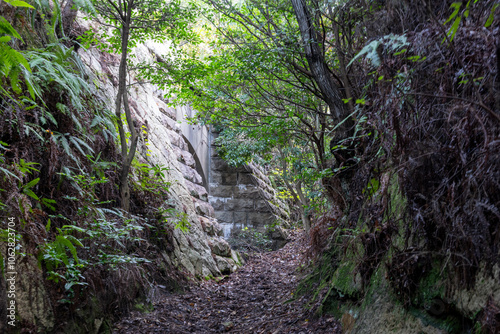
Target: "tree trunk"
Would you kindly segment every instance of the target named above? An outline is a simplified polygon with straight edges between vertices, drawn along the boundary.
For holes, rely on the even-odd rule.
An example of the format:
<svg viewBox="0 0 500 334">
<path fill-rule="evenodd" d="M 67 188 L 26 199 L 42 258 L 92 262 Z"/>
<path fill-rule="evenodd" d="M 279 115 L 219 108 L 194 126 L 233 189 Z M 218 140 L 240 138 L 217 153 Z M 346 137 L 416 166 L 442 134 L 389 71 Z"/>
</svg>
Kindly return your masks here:
<svg viewBox="0 0 500 334">
<path fill-rule="evenodd" d="M 301 216 L 305 231 L 309 232 L 311 225 L 309 217 L 305 214 L 305 209 L 308 204 L 307 198 L 303 194 L 301 187 L 302 181 L 298 181 L 296 185 L 292 186 L 286 177 L 287 171 L 287 165 L 282 150 L 278 147 L 279 152 L 281 157 L 279 160 L 282 165 L 284 175 L 283 179 L 294 200 L 294 204 L 298 200 L 298 204 L 299 211 Z"/>
<path fill-rule="evenodd" d="M 121 205 L 122 209 L 128 211 L 130 207 L 130 191 L 128 183 L 128 176 L 131 164 L 135 155 L 138 140 L 138 136 L 134 125 L 128 101 L 128 96 L 126 88 L 127 59 L 128 53 L 128 43 L 130 31 L 130 22 L 132 6 L 128 6 L 125 16 L 125 21 L 123 22 L 121 34 L 122 39 L 121 48 L 121 56 L 119 68 L 119 84 L 115 107 L 115 112 L 120 136 L 122 159 L 122 167 L 120 175 L 120 189 Z M 131 134 L 131 142 L 130 149 L 128 149 L 126 140 L 124 127 L 121 115 L 121 107 L 123 101 L 128 128 Z"/>
<path fill-rule="evenodd" d="M 304 49 L 306 58 L 312 74 L 316 83 L 320 89 L 324 100 L 328 105 L 330 110 L 336 121 L 341 122 L 345 116 L 342 100 L 339 91 L 330 74 L 323 55 L 317 40 L 317 33 L 312 23 L 310 14 L 303 0 L 292 0 L 292 4 L 295 12 L 302 38 L 304 43 Z"/>
<path fill-rule="evenodd" d="M 348 115 L 348 110 L 344 106 L 339 89 L 334 82 L 326 62 L 318 41 L 319 39 L 310 14 L 304 0 L 292 0 L 292 4 L 295 12 L 304 46 L 305 55 L 315 82 L 320 89 L 324 100 L 327 104 L 333 117 L 339 124 L 335 135 L 332 140 L 335 145 L 344 139 L 349 138 L 353 132 L 353 120 Z M 326 177 L 321 180 L 327 192 L 328 198 L 341 207 L 347 206 L 347 195 L 340 186 L 341 183 L 338 177 Z M 336 153 L 343 155 L 348 155 L 351 150 L 344 150 Z M 353 143 L 344 143 L 345 146 L 351 147 Z M 347 80 L 346 76 L 343 80 Z"/>
<path fill-rule="evenodd" d="M 301 188 L 302 184 L 302 181 L 299 181 L 296 185 L 295 189 L 298 195 L 299 199 L 301 203 L 301 208 L 300 212 L 302 217 L 303 225 L 304 223 L 304 228 L 307 233 L 310 231 L 311 226 L 311 222 L 308 214 L 306 214 L 306 210 L 305 210 L 309 203 L 308 199 L 307 199 L 303 193 Z"/>
</svg>

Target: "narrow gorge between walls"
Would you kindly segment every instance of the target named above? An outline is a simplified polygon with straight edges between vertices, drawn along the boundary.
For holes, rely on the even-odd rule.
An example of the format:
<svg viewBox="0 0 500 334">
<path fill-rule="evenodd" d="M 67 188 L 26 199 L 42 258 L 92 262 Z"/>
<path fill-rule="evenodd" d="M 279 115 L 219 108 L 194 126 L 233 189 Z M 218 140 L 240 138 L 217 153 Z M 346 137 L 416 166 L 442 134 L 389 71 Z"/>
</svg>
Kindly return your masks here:
<svg viewBox="0 0 500 334">
<path fill-rule="evenodd" d="M 147 249 L 152 248 L 154 257 L 144 261 L 154 263 L 155 268 L 147 274 L 134 271 L 128 278 L 127 269 L 99 273 L 100 269 L 82 270 L 85 275 L 103 275 L 76 283 L 82 289 L 57 288 L 57 279 L 48 280 L 39 252 L 25 253 L 17 259 L 16 294 L 15 322 L 21 325 L 11 327 L 3 321 L 12 311 L 8 309 L 9 281 L 2 278 L 2 305 L 0 312 L 2 319 L 0 330 L 15 333 L 29 331 L 77 333 L 108 331 L 112 328 L 110 303 L 120 303 L 119 309 L 125 311 L 138 307 L 148 308 L 157 294 L 161 294 L 163 290 L 185 289 L 182 274 L 195 280 L 222 277 L 235 271 L 245 263 L 243 257 L 226 242 L 232 233 L 246 227 L 264 234 L 267 226 L 275 225 L 278 232 L 272 233 L 276 244 L 282 246 L 288 239 L 287 233 L 279 225 L 288 222 L 288 206 L 278 199 L 262 169 L 255 164 L 233 169 L 218 156 L 212 139 L 215 135 L 206 126 L 189 124 L 187 119 L 195 115 L 190 107 L 168 107 L 163 91 L 151 84 L 138 83 L 130 87 L 130 107 L 134 120 L 134 125 L 140 137 L 137 145 L 135 182 L 141 182 L 140 168 L 160 167 L 164 176 L 162 182 L 168 186 L 168 200 L 161 206 L 172 214 L 173 221 L 183 221 L 189 227 L 185 230 L 169 227 L 165 229 L 166 235 L 153 242 L 152 234 L 145 243 Z M 81 59 L 81 75 L 89 83 L 90 97 L 101 107 L 113 110 L 118 86 L 118 73 L 119 57 L 93 48 L 80 48 L 74 56 Z M 137 61 L 151 61 L 164 50 L 164 45 L 149 42 L 133 48 Z M 44 226 L 49 232 L 50 220 L 46 214 L 25 218 L 26 213 L 12 212 L 18 228 L 23 220 L 29 225 Z M 96 23 L 77 19 L 73 27 L 75 31 L 98 29 Z M 131 208 L 148 205 L 139 193 L 131 193 Z M 63 304 L 69 290 L 80 302 Z M 137 274 L 148 277 L 140 281 L 141 287 L 134 282 Z M 60 252 L 72 251 L 73 244 L 65 244 Z M 182 275 L 170 277 L 168 270 L 174 269 Z M 35 250 L 35 246 L 28 243 L 18 247 Z M 147 219 L 135 218 L 148 229 Z M 92 286 L 90 296 L 85 293 L 88 283 Z M 3 259 L 9 257 L 6 249 L 1 249 Z M 98 159 L 106 151 L 94 151 Z M 65 314 L 65 321 L 60 321 L 61 314 Z M 166 243 L 157 247 L 154 242 Z M 62 98 L 61 104 L 70 103 Z M 64 156 L 68 151 L 61 148 Z M 67 264 L 60 262 L 61 269 Z M 61 125 L 57 130 L 65 131 Z M 119 284 L 121 288 L 110 288 Z"/>
<path fill-rule="evenodd" d="M 95 334 L 123 333 L 358 334 L 500 334 L 500 1 L 322 0 L 0 0 L 0 334 L 42 333 Z"/>
</svg>

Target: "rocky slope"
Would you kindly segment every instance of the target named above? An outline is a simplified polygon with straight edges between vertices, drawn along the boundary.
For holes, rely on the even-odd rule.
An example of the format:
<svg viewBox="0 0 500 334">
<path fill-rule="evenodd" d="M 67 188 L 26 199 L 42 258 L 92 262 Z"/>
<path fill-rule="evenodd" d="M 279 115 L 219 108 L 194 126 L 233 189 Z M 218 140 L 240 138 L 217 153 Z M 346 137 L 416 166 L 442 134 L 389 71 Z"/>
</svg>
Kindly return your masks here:
<svg viewBox="0 0 500 334">
<path fill-rule="evenodd" d="M 139 214 L 132 216 L 109 214 L 116 193 L 114 161 L 104 161 L 108 169 L 99 170 L 108 178 L 100 185 L 93 174 L 97 165 L 88 159 L 118 159 L 112 138 L 103 139 L 100 125 L 94 122 L 102 109 L 114 110 L 114 97 L 117 90 L 118 56 L 104 53 L 94 48 L 77 50 L 83 65 L 84 75 L 52 53 L 54 49 L 66 52 L 65 60 L 73 58 L 72 51 L 62 44 L 46 45 L 42 43 L 36 61 L 44 61 L 43 55 L 60 62 L 58 69 L 78 80 L 83 87 L 90 83 L 91 91 L 78 97 L 79 92 L 71 97 L 66 88 L 58 86 L 52 78 L 43 81 L 43 70 L 31 65 L 43 87 L 43 107 L 38 106 L 32 111 L 21 110 L 6 112 L 1 127 L 2 145 L 9 145 L 8 156 L 1 155 L 2 170 L 15 176 L 2 178 L 2 188 L 10 187 L 10 194 L 2 193 L 2 215 L 13 219 L 16 232 L 15 275 L 15 297 L 10 297 L 8 275 L 0 275 L 0 332 L 56 332 L 87 333 L 104 327 L 112 317 L 125 313 L 135 306 L 149 303 L 158 289 L 176 290 L 181 288 L 187 277 L 200 279 L 231 273 L 242 264 L 242 259 L 222 237 L 222 230 L 215 219 L 193 157 L 176 124 L 176 110 L 168 107 L 162 93 L 152 85 L 135 83 L 130 86 L 130 102 L 137 129 L 141 135 L 136 156 L 138 165 L 166 167 L 164 181 L 168 189 L 167 200 L 157 207 L 147 209 L 154 213 L 148 217 Z M 146 59 L 158 45 L 139 45 L 134 52 L 138 59 Z M 14 325 L 9 327 L 4 321 L 10 312 L 7 308 L 9 300 L 15 302 Z M 132 193 L 132 207 L 147 205 L 146 198 L 139 198 L 141 192 Z M 92 23 L 78 21 L 74 27 L 75 32 L 84 32 Z M 28 196 L 21 186 L 39 182 Z M 2 261 L 8 258 L 7 243 L 2 243 L 1 251 Z M 181 219 L 189 229 L 184 231 L 173 226 Z M 83 109 L 73 107 L 77 97 L 86 103 Z M 41 197 L 53 199 L 50 206 L 41 206 Z M 134 172 L 135 184 L 140 184 L 138 166 Z M 54 122 L 40 121 L 45 115 L 52 115 Z M 33 134 L 23 128 L 25 119 L 30 124 Z M 131 220 L 137 224 L 130 230 L 124 231 Z M 10 106 L 3 98 L 1 104 L 9 110 Z M 6 219 L 2 224 L 3 232 L 7 227 Z M 19 167 L 26 163 L 32 170 Z M 161 216 L 166 211 L 171 213 L 170 217 Z M 113 257 L 121 262 L 113 264 Z M 129 79 L 136 80 L 132 72 Z M 33 35 L 27 41 L 38 37 Z"/>
<path fill-rule="evenodd" d="M 131 111 L 141 136 L 138 146 L 138 161 L 153 166 L 163 166 L 169 168 L 166 172 L 166 181 L 170 183 L 170 200 L 177 210 L 185 213 L 190 224 L 189 233 L 184 233 L 178 229 L 174 230 L 174 251 L 165 257 L 175 265 L 180 265 L 193 275 L 208 276 L 218 276 L 223 272 L 234 271 L 241 262 L 237 254 L 232 250 L 222 237 L 221 230 L 214 218 L 214 210 L 207 201 L 207 192 L 202 183 L 202 178 L 195 168 L 195 161 L 177 125 L 176 110 L 168 106 L 163 97 L 165 93 L 148 83 L 137 82 L 129 88 Z M 89 75 L 96 86 L 95 94 L 101 96 L 107 103 L 109 109 L 113 110 L 117 87 L 119 57 L 104 53 L 95 48 L 78 50 L 83 62 L 88 68 Z M 136 47 L 133 52 L 138 61 L 152 61 L 156 50 L 159 54 L 164 46 L 150 42 Z M 79 20 L 77 30 L 88 30 L 87 22 Z M 131 73 L 130 82 L 136 82 L 135 75 Z"/>
</svg>

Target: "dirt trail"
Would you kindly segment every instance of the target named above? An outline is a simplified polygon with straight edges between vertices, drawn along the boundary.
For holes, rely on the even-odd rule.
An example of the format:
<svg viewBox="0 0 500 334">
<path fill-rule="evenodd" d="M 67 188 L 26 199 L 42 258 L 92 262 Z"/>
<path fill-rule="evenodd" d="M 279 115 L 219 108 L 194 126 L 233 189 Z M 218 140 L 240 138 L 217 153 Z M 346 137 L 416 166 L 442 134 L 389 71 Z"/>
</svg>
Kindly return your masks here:
<svg viewBox="0 0 500 334">
<path fill-rule="evenodd" d="M 191 287 L 190 291 L 184 294 L 164 295 L 154 305 L 154 311 L 146 314 L 134 313 L 114 326 L 114 333 L 244 333 L 330 333 L 341 333 L 340 325 L 333 317 L 325 316 L 315 320 L 310 311 L 305 309 L 303 300 L 290 301 L 298 283 L 297 270 L 305 250 L 303 237 L 298 232 L 292 236 L 294 240 L 278 251 L 256 254 L 249 259 L 244 267 L 219 282 L 213 280 Z"/>
</svg>

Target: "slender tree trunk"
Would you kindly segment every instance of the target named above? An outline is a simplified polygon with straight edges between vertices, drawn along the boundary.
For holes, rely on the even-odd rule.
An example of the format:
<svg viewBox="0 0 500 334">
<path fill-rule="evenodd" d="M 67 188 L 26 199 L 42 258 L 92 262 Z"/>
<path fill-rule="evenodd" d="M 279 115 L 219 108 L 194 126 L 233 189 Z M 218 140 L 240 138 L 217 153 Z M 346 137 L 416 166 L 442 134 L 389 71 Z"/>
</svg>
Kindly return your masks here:
<svg viewBox="0 0 500 334">
<path fill-rule="evenodd" d="M 306 215 L 305 209 L 308 204 L 308 200 L 303 194 L 301 187 L 302 181 L 298 181 L 298 183 L 294 186 L 292 186 L 286 177 L 287 171 L 287 167 L 282 150 L 278 148 L 282 159 L 279 159 L 282 165 L 284 175 L 283 179 L 292 196 L 293 196 L 294 202 L 298 199 L 300 204 L 298 206 L 304 227 L 305 231 L 309 232 L 311 225 L 310 221 L 309 216 Z"/>
<path fill-rule="evenodd" d="M 354 104 L 353 97 L 351 89 L 347 75 L 347 71 L 345 63 L 345 57 L 343 51 L 341 47 L 341 38 L 339 30 L 339 26 L 334 22 L 334 32 L 336 40 L 336 44 L 338 57 L 340 65 L 340 69 L 341 76 L 345 90 L 346 97 L 348 101 L 347 104 L 351 113 L 354 112 Z"/>
<path fill-rule="evenodd" d="M 318 41 L 319 39 L 310 14 L 304 0 L 292 0 L 292 5 L 294 9 L 304 46 L 305 55 L 315 82 L 320 89 L 324 100 L 326 102 L 335 121 L 343 123 L 338 126 L 335 136 L 332 140 L 335 144 L 344 139 L 349 138 L 353 131 L 353 122 L 350 117 L 346 119 L 349 114 L 344 106 L 339 89 L 333 80 L 328 67 L 322 50 Z M 326 190 L 329 199 L 343 208 L 347 205 L 347 195 L 341 186 L 341 181 L 336 177 L 327 177 L 322 179 L 322 183 Z M 348 154 L 343 152 L 338 152 L 338 154 Z M 344 145 L 350 146 L 349 142 Z"/>
<path fill-rule="evenodd" d="M 122 161 L 122 167 L 120 175 L 120 188 L 121 206 L 124 210 L 128 211 L 130 207 L 130 191 L 128 183 L 128 176 L 132 161 L 135 155 L 138 140 L 138 136 L 134 126 L 128 100 L 128 96 L 126 88 L 127 60 L 128 52 L 128 43 L 130 31 L 130 19 L 132 6 L 129 6 L 125 15 L 125 21 L 123 22 L 121 34 L 122 34 L 121 55 L 119 70 L 119 85 L 115 105 L 115 112 L 117 119 L 121 145 Z M 121 110 L 122 102 L 123 104 L 128 128 L 131 134 L 131 144 L 129 149 L 126 140 L 124 126 L 123 124 Z"/>
<path fill-rule="evenodd" d="M 294 9 L 303 41 L 305 54 L 310 69 L 315 81 L 319 87 L 325 101 L 328 105 L 331 113 L 338 122 L 342 121 L 345 116 L 343 105 L 339 90 L 330 74 L 317 38 L 317 34 L 309 12 L 303 0 L 292 0 L 292 4 Z"/>
<path fill-rule="evenodd" d="M 303 193 L 301 188 L 302 186 L 302 181 L 299 181 L 296 185 L 295 189 L 296 189 L 299 199 L 301 203 L 301 209 L 300 211 L 305 230 L 308 233 L 311 227 L 311 222 L 309 217 L 310 216 L 306 214 L 306 212 L 305 208 L 308 206 L 309 202 L 308 200 Z"/>
</svg>

